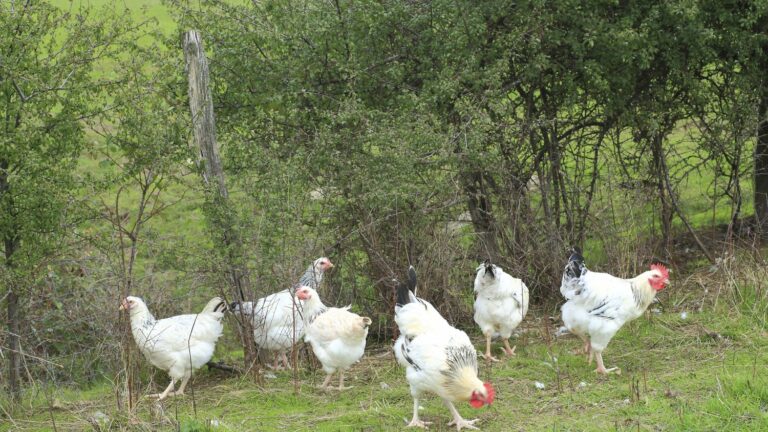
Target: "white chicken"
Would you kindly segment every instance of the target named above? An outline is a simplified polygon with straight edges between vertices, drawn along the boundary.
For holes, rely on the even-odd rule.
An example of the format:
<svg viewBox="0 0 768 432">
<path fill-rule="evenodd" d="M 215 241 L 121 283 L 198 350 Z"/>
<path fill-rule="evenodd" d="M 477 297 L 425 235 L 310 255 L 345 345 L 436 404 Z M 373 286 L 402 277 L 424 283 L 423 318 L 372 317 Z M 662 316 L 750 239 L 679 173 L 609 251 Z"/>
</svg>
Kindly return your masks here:
<svg viewBox="0 0 768 432">
<path fill-rule="evenodd" d="M 369 327 L 372 321 L 367 317 L 362 317 L 349 311 L 349 306 L 342 308 L 330 308 L 313 320 L 305 315 L 305 341 L 311 345 L 315 355 L 321 363 L 327 375 L 320 388 L 327 389 L 333 374 L 337 371 L 339 372 L 339 391 L 352 387 L 344 387 L 344 371 L 363 357 Z M 296 298 L 306 303 L 318 295 L 316 291 L 307 287 L 303 287 L 296 292 Z"/>
<path fill-rule="evenodd" d="M 255 307 L 252 302 L 245 302 L 241 304 L 237 302 L 232 304 L 232 310 L 236 313 L 241 310 L 247 316 L 251 317 L 254 333 L 254 341 L 262 349 L 275 352 L 273 368 L 280 369 L 282 360 L 282 367 L 291 368 L 285 352 L 301 340 L 304 334 L 304 321 L 301 317 L 306 314 L 312 316 L 322 312 L 324 306 L 319 310 L 304 310 L 303 302 L 295 302 L 294 294 L 298 287 L 307 287 L 317 290 L 326 271 L 334 266 L 327 257 L 322 257 L 315 260 L 306 270 L 300 279 L 299 285 L 291 289 L 286 289 L 257 300 Z"/>
<path fill-rule="evenodd" d="M 431 331 L 437 331 L 442 328 L 450 326 L 431 303 L 416 296 L 417 276 L 414 268 L 410 266 L 408 274 L 408 282 L 403 289 L 398 288 L 395 310 L 395 319 L 400 334 L 394 345 L 394 352 L 399 363 L 404 367 L 408 367 L 408 362 L 402 357 L 400 348 L 405 341 L 421 334 Z"/>
<path fill-rule="evenodd" d="M 170 384 L 162 393 L 151 396 L 162 400 L 169 396 L 182 395 L 193 371 L 206 364 L 213 356 L 216 342 L 223 332 L 222 317 L 228 305 L 219 297 L 211 299 L 199 314 L 187 314 L 156 320 L 140 297 L 127 296 L 121 303 L 120 310 L 128 310 L 134 339 L 139 349 L 152 365 L 167 372 L 171 379 Z M 175 381 L 182 380 L 179 391 L 173 392 Z"/>
<path fill-rule="evenodd" d="M 472 407 L 477 408 L 492 403 L 495 397 L 495 391 L 490 383 L 482 382 L 478 377 L 477 353 L 466 333 L 451 326 L 437 311 L 432 305 L 415 295 L 416 281 L 415 269 L 410 267 L 408 284 L 398 285 L 395 319 L 401 334 L 394 346 L 396 356 L 399 363 L 406 367 L 406 375 L 414 402 L 412 421 L 406 426 L 426 428 L 429 423 L 419 419 L 419 400 L 423 394 L 429 392 L 438 394 L 454 417 L 448 425 L 455 425 L 459 431 L 463 428 L 478 429 L 474 425 L 479 419 L 464 420 L 454 405 L 455 402 L 469 402 Z"/>
<path fill-rule="evenodd" d="M 609 274 L 588 271 L 584 263 L 584 259 L 578 248 L 574 248 L 564 271 L 560 291 L 567 301 L 561 308 L 563 321 L 568 330 L 581 338 L 584 343 L 583 353 L 587 355 L 589 363 L 595 358 L 597 362 L 597 373 L 606 374 L 620 369 L 617 368 L 605 369 L 602 353 L 614 335 L 625 323 L 638 318 L 653 301 L 657 292 L 665 288 L 669 281 L 669 272 L 663 264 L 652 264 L 649 270 L 631 279 L 618 278 Z"/>
<path fill-rule="evenodd" d="M 487 260 L 477 268 L 474 289 L 477 296 L 474 305 L 474 320 L 480 328 L 486 339 L 486 350 L 484 356 L 487 360 L 498 361 L 491 353 L 491 337 L 502 337 L 505 353 L 510 356 L 514 355 L 516 347 L 510 347 L 509 340 L 513 330 L 521 323 L 528 311 L 529 299 L 529 290 L 522 280 L 515 278 L 508 274 L 501 268 Z"/>
</svg>

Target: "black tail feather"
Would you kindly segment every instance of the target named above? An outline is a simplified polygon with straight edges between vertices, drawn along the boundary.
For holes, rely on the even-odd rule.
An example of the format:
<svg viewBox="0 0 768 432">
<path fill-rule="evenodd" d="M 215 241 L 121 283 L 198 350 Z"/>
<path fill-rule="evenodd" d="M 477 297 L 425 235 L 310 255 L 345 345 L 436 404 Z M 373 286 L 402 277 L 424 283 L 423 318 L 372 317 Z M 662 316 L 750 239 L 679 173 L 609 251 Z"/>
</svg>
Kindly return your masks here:
<svg viewBox="0 0 768 432">
<path fill-rule="evenodd" d="M 416 272 L 413 266 L 410 266 L 408 272 L 408 279 L 407 283 L 397 283 L 397 298 L 396 303 L 399 307 L 407 304 L 411 302 L 411 292 L 415 297 L 415 291 L 417 283 L 417 279 Z"/>
<path fill-rule="evenodd" d="M 485 271 L 485 275 L 490 274 L 491 278 L 495 278 L 494 267 L 494 266 L 491 261 L 490 258 L 489 258 L 484 261 Z"/>
<path fill-rule="evenodd" d="M 403 306 L 410 303 L 410 291 L 408 285 L 400 283 L 398 283 L 397 290 L 397 297 L 396 304 L 399 306 Z"/>
<path fill-rule="evenodd" d="M 416 290 L 417 282 L 417 277 L 415 269 L 413 266 L 410 266 L 408 272 L 408 289 L 415 294 Z"/>
<path fill-rule="evenodd" d="M 581 251 L 578 247 L 574 246 L 571 251 L 571 254 L 569 258 L 568 263 L 566 266 L 565 273 L 568 277 L 573 278 L 577 278 L 581 276 L 586 269 L 584 258 L 581 253 Z"/>
</svg>

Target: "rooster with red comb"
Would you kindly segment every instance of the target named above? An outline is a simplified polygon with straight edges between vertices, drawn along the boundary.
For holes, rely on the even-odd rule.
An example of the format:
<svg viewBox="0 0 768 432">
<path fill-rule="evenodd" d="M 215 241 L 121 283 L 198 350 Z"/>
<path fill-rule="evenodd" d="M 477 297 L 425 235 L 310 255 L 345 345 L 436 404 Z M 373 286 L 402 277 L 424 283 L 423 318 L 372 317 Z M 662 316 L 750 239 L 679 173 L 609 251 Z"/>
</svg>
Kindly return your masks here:
<svg viewBox="0 0 768 432">
<path fill-rule="evenodd" d="M 478 372 L 477 352 L 466 333 L 450 325 L 429 302 L 416 296 L 416 273 L 414 268 L 410 266 L 408 284 L 400 284 L 397 288 L 397 302 L 395 308 L 395 320 L 401 333 L 394 346 L 395 355 L 399 363 L 406 368 L 406 378 L 409 384 L 413 401 L 413 417 L 407 427 L 426 428 L 430 423 L 419 419 L 419 400 L 427 393 L 433 393 L 439 396 L 451 413 L 453 420 L 447 425 L 455 425 L 458 432 L 462 429 L 479 429 L 474 425 L 479 419 L 470 420 L 464 419 L 453 404 L 459 402 L 468 402 L 471 407 L 478 408 L 494 403 L 495 391 L 492 385 L 479 379 Z"/>
<path fill-rule="evenodd" d="M 620 372 L 619 368 L 606 369 L 601 355 L 612 338 L 624 324 L 641 316 L 654 299 L 657 293 L 669 284 L 669 271 L 662 263 L 651 264 L 650 269 L 631 279 L 623 279 L 609 274 L 589 271 L 584 263 L 584 259 L 579 249 L 574 247 L 564 272 L 560 290 L 567 301 L 561 308 L 563 321 L 567 329 L 581 338 L 584 343 L 582 353 L 586 355 L 589 362 L 594 358 L 597 363 L 596 373 L 606 374 L 615 371 Z"/>
</svg>

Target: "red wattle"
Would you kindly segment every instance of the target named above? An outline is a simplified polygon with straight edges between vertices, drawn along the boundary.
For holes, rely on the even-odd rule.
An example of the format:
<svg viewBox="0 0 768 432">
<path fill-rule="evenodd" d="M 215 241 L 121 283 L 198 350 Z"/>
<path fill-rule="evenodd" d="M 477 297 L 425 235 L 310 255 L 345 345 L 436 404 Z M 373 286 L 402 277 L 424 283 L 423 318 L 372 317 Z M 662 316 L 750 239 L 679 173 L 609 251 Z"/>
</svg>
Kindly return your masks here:
<svg viewBox="0 0 768 432">
<path fill-rule="evenodd" d="M 493 403 L 495 396 L 495 390 L 490 383 L 487 382 L 483 384 L 486 389 L 487 393 L 486 399 L 486 403 L 490 404 Z"/>
</svg>

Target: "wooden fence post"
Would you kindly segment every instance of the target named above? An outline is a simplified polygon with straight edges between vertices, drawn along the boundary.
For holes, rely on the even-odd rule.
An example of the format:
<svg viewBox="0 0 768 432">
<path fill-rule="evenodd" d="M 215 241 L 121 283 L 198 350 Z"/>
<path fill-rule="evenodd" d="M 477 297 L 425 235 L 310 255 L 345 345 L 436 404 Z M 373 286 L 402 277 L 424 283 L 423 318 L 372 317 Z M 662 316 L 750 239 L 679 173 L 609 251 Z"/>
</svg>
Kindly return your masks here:
<svg viewBox="0 0 768 432">
<path fill-rule="evenodd" d="M 228 197 L 228 192 L 218 150 L 212 98 L 209 82 L 209 70 L 200 33 L 194 29 L 185 33 L 183 39 L 183 47 L 188 78 L 188 90 L 194 140 L 200 152 L 200 162 L 204 167 L 202 174 L 209 201 L 215 208 L 207 214 L 220 236 L 215 247 L 224 248 L 224 256 L 227 266 L 227 278 L 233 293 L 233 297 L 241 301 L 246 300 L 245 291 L 250 285 L 243 254 L 242 241 L 235 228 L 233 214 Z M 237 320 L 241 341 L 244 349 L 246 370 L 251 370 L 256 361 L 256 355 L 251 320 L 240 314 Z"/>
</svg>

